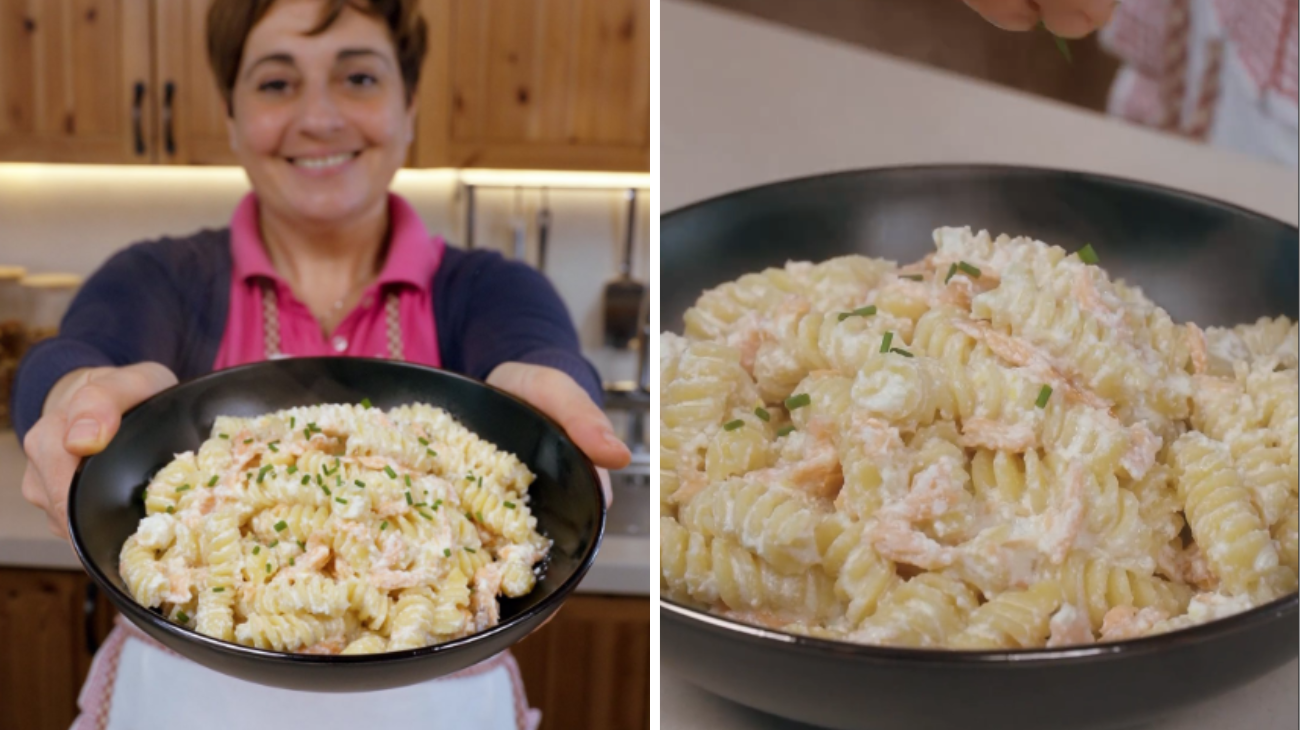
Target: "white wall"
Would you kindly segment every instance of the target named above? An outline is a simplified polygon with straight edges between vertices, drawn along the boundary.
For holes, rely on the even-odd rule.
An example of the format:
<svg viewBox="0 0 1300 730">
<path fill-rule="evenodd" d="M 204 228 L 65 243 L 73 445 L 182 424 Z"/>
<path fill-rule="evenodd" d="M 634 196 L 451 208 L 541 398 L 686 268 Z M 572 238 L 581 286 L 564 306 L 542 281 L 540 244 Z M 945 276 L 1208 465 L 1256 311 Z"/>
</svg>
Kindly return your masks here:
<svg viewBox="0 0 1300 730">
<path fill-rule="evenodd" d="M 249 187 L 239 168 L 190 168 L 0 164 L 0 264 L 24 265 L 32 271 L 66 271 L 89 275 L 113 252 L 134 242 L 166 235 L 185 235 L 204 227 L 225 227 L 235 204 Z M 586 352 L 607 380 L 630 379 L 635 373 L 636 353 L 612 350 L 603 346 L 601 304 L 604 284 L 615 275 L 624 240 L 626 200 L 622 190 L 550 190 L 549 198 L 552 220 L 546 271 L 567 303 L 578 329 Z M 464 239 L 464 209 L 454 171 L 406 171 L 399 173 L 393 189 L 411 201 L 430 230 L 459 245 Z M 479 189 L 476 201 L 475 247 L 497 249 L 510 256 L 512 244 L 511 225 L 517 194 L 511 189 Z M 641 191 L 633 275 L 646 282 L 648 267 L 648 195 Z M 536 263 L 536 212 L 541 199 L 537 191 L 524 190 L 521 209 L 528 226 L 529 262 Z"/>
</svg>

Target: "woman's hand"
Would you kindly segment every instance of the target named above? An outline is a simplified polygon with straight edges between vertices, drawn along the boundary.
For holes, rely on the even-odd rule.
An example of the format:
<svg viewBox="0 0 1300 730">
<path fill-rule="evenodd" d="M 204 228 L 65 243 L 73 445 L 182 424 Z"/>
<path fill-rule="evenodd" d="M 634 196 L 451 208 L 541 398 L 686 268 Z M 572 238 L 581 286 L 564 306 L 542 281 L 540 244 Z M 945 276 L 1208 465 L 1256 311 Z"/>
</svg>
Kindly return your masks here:
<svg viewBox="0 0 1300 730">
<path fill-rule="evenodd" d="M 1117 3 L 1116 0 L 964 0 L 965 3 L 995 25 L 1006 30 L 1024 31 L 1032 29 L 1041 21 L 1052 34 L 1065 38 L 1081 38 L 1106 25 Z"/>
<path fill-rule="evenodd" d="M 607 504 L 612 498 L 606 469 L 620 469 L 627 466 L 631 457 L 628 448 L 614 433 L 612 425 L 604 413 L 575 381 L 562 371 L 548 367 L 507 361 L 496 367 L 485 380 L 488 384 L 509 392 L 527 401 L 558 422 L 577 445 L 598 467 Z"/>
<path fill-rule="evenodd" d="M 118 429 L 124 412 L 142 401 L 176 383 L 177 377 L 164 366 L 156 363 L 141 363 L 131 366 L 81 369 L 64 376 L 49 393 L 42 416 L 24 438 L 23 446 L 27 457 L 27 464 L 22 483 L 22 492 L 25 499 L 46 512 L 49 529 L 60 538 L 68 539 L 66 504 L 71 481 L 80 459 L 103 451 Z"/>
</svg>

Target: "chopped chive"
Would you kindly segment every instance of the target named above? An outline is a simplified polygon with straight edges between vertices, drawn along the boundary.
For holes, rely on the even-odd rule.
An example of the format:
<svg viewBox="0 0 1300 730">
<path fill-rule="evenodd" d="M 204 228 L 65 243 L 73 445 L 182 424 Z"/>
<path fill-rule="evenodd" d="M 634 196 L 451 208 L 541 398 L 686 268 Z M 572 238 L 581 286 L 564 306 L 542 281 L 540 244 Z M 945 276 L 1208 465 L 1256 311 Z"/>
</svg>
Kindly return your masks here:
<svg viewBox="0 0 1300 730">
<path fill-rule="evenodd" d="M 413 502 L 411 494 L 408 490 L 405 494 L 405 498 L 408 505 L 414 504 L 413 503 Z"/>
<path fill-rule="evenodd" d="M 174 513 L 175 510 L 174 507 L 170 505 L 166 507 L 166 511 L 169 515 L 170 514 Z"/>
<path fill-rule="evenodd" d="M 253 442 L 253 440 L 252 438 L 248 438 L 243 441 L 244 444 L 249 444 Z"/>
<path fill-rule="evenodd" d="M 296 427 L 296 417 L 291 416 L 290 425 L 291 429 L 297 428 Z"/>
<path fill-rule="evenodd" d="M 480 488 L 482 488 L 483 484 L 483 480 L 482 476 L 478 476 L 477 483 Z"/>
<path fill-rule="evenodd" d="M 261 546 L 259 545 L 255 545 L 252 551 L 252 555 L 256 555 L 260 553 Z"/>
<path fill-rule="evenodd" d="M 279 450 L 277 445 L 278 443 L 278 439 L 277 441 L 273 441 L 268 444 L 268 448 L 274 453 L 278 453 Z"/>
<path fill-rule="evenodd" d="M 268 574 L 272 572 L 272 567 L 270 562 L 265 563 L 265 569 Z"/>
<path fill-rule="evenodd" d="M 451 552 L 450 548 L 445 548 L 443 552 L 443 553 L 445 557 L 449 557 L 451 556 Z"/>
<path fill-rule="evenodd" d="M 432 509 L 437 510 L 443 502 L 441 499 L 437 499 L 432 506 Z"/>
<path fill-rule="evenodd" d="M 364 481 L 357 479 L 359 480 L 354 480 L 354 485 L 360 488 L 365 488 L 365 485 L 366 486 Z"/>
<path fill-rule="evenodd" d="M 957 264 L 953 262 L 950 266 L 943 283 L 947 284 L 950 280 L 956 273 L 958 269 Z"/>
<path fill-rule="evenodd" d="M 189 617 L 183 610 L 179 610 L 176 615 L 177 619 L 182 623 L 186 623 L 189 621 Z"/>
<path fill-rule="evenodd" d="M 471 473 L 466 476 L 466 480 L 471 482 L 475 480 L 475 476 Z"/>
<path fill-rule="evenodd" d="M 332 493 L 330 489 L 326 486 L 322 484 L 320 486 L 321 488 L 327 496 L 332 496 Z"/>
<path fill-rule="evenodd" d="M 288 474 L 294 474 L 299 468 L 295 465 L 292 464 L 288 466 L 287 471 Z"/>
<path fill-rule="evenodd" d="M 190 484 L 184 484 L 176 488 L 175 492 L 180 493 L 188 490 L 192 488 Z"/>
<path fill-rule="evenodd" d="M 214 475 L 207 483 L 207 487 L 214 487 L 217 483 L 219 479 L 218 475 Z"/>
<path fill-rule="evenodd" d="M 967 274 L 975 278 L 979 278 L 981 275 L 981 270 L 968 262 L 960 261 L 957 265 L 958 269 Z"/>
<path fill-rule="evenodd" d="M 300 548 L 301 549 L 305 551 L 305 542 L 300 540 L 299 540 L 297 541 L 296 541 Z"/>
<path fill-rule="evenodd" d="M 727 423 L 723 426 L 724 430 L 730 432 L 738 429 L 744 426 L 744 421 L 740 419 L 736 419 Z"/>
<path fill-rule="evenodd" d="M 225 588 L 222 586 L 218 586 L 213 588 L 213 592 L 215 593 L 219 593 L 224 592 Z"/>
<path fill-rule="evenodd" d="M 770 422 L 770 415 L 768 411 L 761 407 L 757 407 L 754 412 L 757 417 L 761 420 L 765 422 Z"/>
<path fill-rule="evenodd" d="M 431 457 L 436 457 L 437 453 L 431 449 L 426 449 L 426 454 Z"/>
<path fill-rule="evenodd" d="M 305 439 L 310 440 L 312 435 L 310 429 L 304 429 L 304 431 L 303 431 Z"/>
<path fill-rule="evenodd" d="M 303 475 L 301 482 L 302 485 L 309 485 L 311 480 L 311 475 Z"/>
<path fill-rule="evenodd" d="M 1052 393 L 1052 388 L 1048 385 L 1043 385 L 1037 398 L 1035 405 L 1039 408 L 1045 408 L 1049 400 Z"/>
<path fill-rule="evenodd" d="M 273 472 L 273 465 L 267 465 L 260 468 L 258 473 L 256 481 L 261 484 L 267 474 Z"/>
<path fill-rule="evenodd" d="M 903 349 L 899 348 L 891 348 L 890 352 L 898 354 L 905 357 L 910 358 L 914 357 L 913 353 Z"/>
<path fill-rule="evenodd" d="M 476 514 L 475 512 L 477 518 L 480 523 L 486 523 L 486 519 L 485 521 L 482 511 L 476 511 Z"/>
<path fill-rule="evenodd" d="M 423 502 L 415 502 L 412 506 L 419 507 L 427 506 L 427 503 Z"/>
<path fill-rule="evenodd" d="M 381 522 L 380 527 L 380 531 L 384 531 L 387 527 L 388 524 L 386 520 Z"/>
<path fill-rule="evenodd" d="M 278 532 L 285 530 L 288 526 L 286 521 L 281 520 L 274 524 L 273 528 Z"/>
<path fill-rule="evenodd" d="M 342 504 L 346 504 L 349 502 L 345 499 L 340 497 L 335 497 L 334 500 L 335 501 Z"/>
<path fill-rule="evenodd" d="M 782 437 L 792 433 L 796 428 L 792 425 L 787 425 L 777 431 L 777 436 Z"/>
<path fill-rule="evenodd" d="M 433 520 L 433 517 L 422 510 L 417 510 L 418 513 L 423 517 L 429 520 Z"/>
<path fill-rule="evenodd" d="M 334 464 L 334 471 L 338 471 L 341 466 L 341 462 L 339 457 L 335 457 Z"/>
<path fill-rule="evenodd" d="M 475 549 L 467 546 L 463 549 L 467 552 L 471 553 L 475 553 L 478 551 Z"/>
<path fill-rule="evenodd" d="M 469 512 L 465 512 L 465 518 L 470 521 L 474 520 L 473 519 L 473 515 Z"/>
<path fill-rule="evenodd" d="M 314 432 L 320 432 L 321 430 L 314 421 L 307 424 L 307 430 Z"/>
<path fill-rule="evenodd" d="M 869 305 L 864 307 L 847 312 L 841 313 L 838 317 L 838 321 L 843 321 L 852 316 L 871 316 L 877 314 L 877 307 L 874 305 Z"/>
<path fill-rule="evenodd" d="M 430 442 L 426 439 L 422 437 L 417 437 L 418 442 L 423 446 L 428 446 Z"/>
<path fill-rule="evenodd" d="M 228 440 L 230 438 L 228 434 L 222 433 L 218 434 L 219 438 Z"/>
<path fill-rule="evenodd" d="M 507 509 L 516 509 L 516 504 L 510 501 L 506 501 L 505 500 L 504 505 Z"/>
<path fill-rule="evenodd" d="M 276 539 L 271 542 L 268 546 L 268 548 L 273 548 L 277 547 L 279 543 L 278 539 Z"/>
<path fill-rule="evenodd" d="M 385 473 L 389 476 L 390 479 L 396 479 L 397 475 L 395 471 L 387 464 L 384 468 Z"/>
<path fill-rule="evenodd" d="M 899 276 L 900 278 L 918 282 L 923 280 L 923 276 L 920 274 L 904 274 Z"/>
<path fill-rule="evenodd" d="M 290 567 L 295 565 L 295 558 L 290 556 L 289 563 Z"/>
<path fill-rule="evenodd" d="M 793 395 L 785 400 L 784 404 L 787 410 L 793 410 L 810 405 L 811 401 L 810 395 L 806 393 Z"/>
<path fill-rule="evenodd" d="M 341 475 L 337 475 L 336 478 L 336 486 L 338 487 L 342 487 L 343 485 L 343 481 Z"/>
<path fill-rule="evenodd" d="M 368 397 L 362 399 L 360 404 L 364 408 L 369 409 L 373 407 L 372 403 Z"/>
<path fill-rule="evenodd" d="M 1087 244 L 1077 252 L 1079 259 L 1085 263 L 1094 265 L 1098 264 L 1099 259 L 1091 244 Z"/>
<path fill-rule="evenodd" d="M 323 480 L 320 474 L 316 474 L 318 475 L 315 475 L 315 480 L 317 484 L 323 487 Z"/>
<path fill-rule="evenodd" d="M 892 342 L 893 336 L 892 331 L 887 331 L 884 335 L 879 353 L 888 353 Z"/>
<path fill-rule="evenodd" d="M 404 481 L 405 485 L 409 488 L 411 485 L 410 475 L 403 475 L 404 477 Z"/>
</svg>

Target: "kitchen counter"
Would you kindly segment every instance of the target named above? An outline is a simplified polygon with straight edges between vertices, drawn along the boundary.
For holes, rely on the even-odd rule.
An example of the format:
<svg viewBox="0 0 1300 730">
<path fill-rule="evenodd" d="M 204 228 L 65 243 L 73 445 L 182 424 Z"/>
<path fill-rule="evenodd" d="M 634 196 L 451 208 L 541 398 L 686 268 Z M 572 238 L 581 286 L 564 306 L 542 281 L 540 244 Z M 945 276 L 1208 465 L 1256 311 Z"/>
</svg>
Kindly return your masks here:
<svg viewBox="0 0 1300 730">
<path fill-rule="evenodd" d="M 21 495 L 21 483 L 26 461 L 15 434 L 11 431 L 0 432 L 0 567 L 81 570 L 81 565 L 69 543 L 52 535 L 47 528 L 44 514 L 26 501 Z M 579 593 L 630 595 L 647 595 L 649 590 L 649 537 L 607 535 L 594 564 L 577 589 Z"/>
<path fill-rule="evenodd" d="M 667 211 L 723 193 L 785 179 L 855 168 L 926 163 L 1003 163 L 1096 172 L 1172 186 L 1236 204 L 1296 224 L 1298 180 L 1294 170 L 1177 139 L 1065 105 L 901 61 L 838 42 L 679 0 L 662 0 L 660 209 Z M 1267 730 L 1296 727 L 1298 666 L 1295 660 L 1255 682 L 1151 727 L 1155 730 L 1207 730 L 1233 726 Z M 661 725 L 666 729 L 803 728 L 718 699 L 663 671 L 660 686 Z"/>
</svg>

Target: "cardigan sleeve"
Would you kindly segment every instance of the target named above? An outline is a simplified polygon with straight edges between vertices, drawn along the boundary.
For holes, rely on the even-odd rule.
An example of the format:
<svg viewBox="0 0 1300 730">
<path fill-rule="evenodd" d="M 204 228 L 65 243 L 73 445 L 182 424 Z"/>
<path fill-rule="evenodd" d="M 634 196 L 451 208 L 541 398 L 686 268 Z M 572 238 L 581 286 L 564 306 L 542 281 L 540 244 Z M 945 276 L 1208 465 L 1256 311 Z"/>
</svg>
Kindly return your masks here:
<svg viewBox="0 0 1300 730">
<path fill-rule="evenodd" d="M 483 380 L 499 364 L 510 361 L 554 367 L 568 374 L 600 405 L 603 401 L 603 388 L 597 371 L 582 355 L 577 333 L 563 302 L 547 278 L 527 264 L 506 260 L 499 253 L 480 250 L 468 251 L 447 247 L 434 286 L 440 353 L 445 367 Z"/>
</svg>

